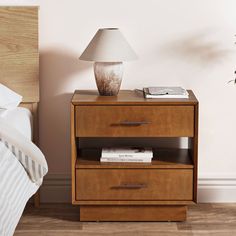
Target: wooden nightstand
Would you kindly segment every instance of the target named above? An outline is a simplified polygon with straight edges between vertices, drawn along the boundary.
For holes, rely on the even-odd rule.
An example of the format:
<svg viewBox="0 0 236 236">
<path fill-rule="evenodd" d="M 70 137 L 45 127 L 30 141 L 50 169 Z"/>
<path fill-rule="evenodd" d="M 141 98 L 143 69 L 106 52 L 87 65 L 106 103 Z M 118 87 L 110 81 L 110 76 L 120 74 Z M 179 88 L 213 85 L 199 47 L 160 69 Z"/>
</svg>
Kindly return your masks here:
<svg viewBox="0 0 236 236">
<path fill-rule="evenodd" d="M 72 99 L 71 108 L 72 187 L 72 203 L 80 206 L 80 221 L 186 221 L 186 205 L 197 203 L 197 164 L 198 134 L 198 102 L 192 91 L 188 91 L 190 95 L 189 99 L 144 99 L 142 93 L 127 90 L 122 90 L 117 97 L 100 97 L 96 91 L 76 91 Z M 185 149 L 170 148 L 160 149 L 155 149 L 152 164 L 112 163 L 106 164 L 99 161 L 102 146 L 123 145 L 126 139 L 126 144 L 131 142 L 140 144 L 140 139 L 156 140 L 163 138 L 172 138 L 175 137 L 187 137 L 189 148 Z"/>
</svg>

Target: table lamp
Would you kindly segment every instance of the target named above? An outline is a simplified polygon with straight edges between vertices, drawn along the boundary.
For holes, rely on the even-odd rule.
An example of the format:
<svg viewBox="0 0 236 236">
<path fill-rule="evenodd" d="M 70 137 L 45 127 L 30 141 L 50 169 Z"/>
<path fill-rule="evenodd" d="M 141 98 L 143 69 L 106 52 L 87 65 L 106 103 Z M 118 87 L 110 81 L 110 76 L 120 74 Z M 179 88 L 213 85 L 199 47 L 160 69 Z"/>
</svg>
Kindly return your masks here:
<svg viewBox="0 0 236 236">
<path fill-rule="evenodd" d="M 123 61 L 127 61 L 137 59 L 137 57 L 135 53 L 126 40 L 118 28 L 102 28 L 104 29 L 99 29 L 87 47 L 82 54 L 79 59 L 87 61 L 94 61 L 94 73 L 98 90 L 100 95 L 105 96 L 115 96 L 118 94 L 121 84 L 123 72 Z"/>
</svg>

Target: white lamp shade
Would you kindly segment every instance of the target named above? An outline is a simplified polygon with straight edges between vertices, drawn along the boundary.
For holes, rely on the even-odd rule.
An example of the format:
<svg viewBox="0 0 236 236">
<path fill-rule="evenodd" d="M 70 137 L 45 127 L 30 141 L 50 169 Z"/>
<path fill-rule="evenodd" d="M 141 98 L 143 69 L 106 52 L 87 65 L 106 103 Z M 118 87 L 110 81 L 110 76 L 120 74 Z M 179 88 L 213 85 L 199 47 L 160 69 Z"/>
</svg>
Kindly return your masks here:
<svg viewBox="0 0 236 236">
<path fill-rule="evenodd" d="M 105 28 L 103 29 L 99 29 L 87 47 L 82 54 L 79 59 L 87 61 L 106 62 L 119 62 L 133 60 L 137 59 L 137 56 L 120 31 L 119 30 L 118 28 Z"/>
</svg>

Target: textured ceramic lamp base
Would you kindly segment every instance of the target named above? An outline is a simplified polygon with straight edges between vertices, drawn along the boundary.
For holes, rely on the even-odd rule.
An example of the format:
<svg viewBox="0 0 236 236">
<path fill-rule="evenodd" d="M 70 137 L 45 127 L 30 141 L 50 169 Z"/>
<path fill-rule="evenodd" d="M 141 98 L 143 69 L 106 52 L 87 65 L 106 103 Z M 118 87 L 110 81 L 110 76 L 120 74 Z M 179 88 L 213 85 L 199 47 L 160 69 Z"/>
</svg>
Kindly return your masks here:
<svg viewBox="0 0 236 236">
<path fill-rule="evenodd" d="M 105 96 L 116 96 L 118 93 L 120 89 L 123 73 L 123 63 L 121 62 L 116 62 L 112 63 L 108 62 L 95 62 L 94 65 L 94 71 L 97 87 L 100 95 Z"/>
</svg>

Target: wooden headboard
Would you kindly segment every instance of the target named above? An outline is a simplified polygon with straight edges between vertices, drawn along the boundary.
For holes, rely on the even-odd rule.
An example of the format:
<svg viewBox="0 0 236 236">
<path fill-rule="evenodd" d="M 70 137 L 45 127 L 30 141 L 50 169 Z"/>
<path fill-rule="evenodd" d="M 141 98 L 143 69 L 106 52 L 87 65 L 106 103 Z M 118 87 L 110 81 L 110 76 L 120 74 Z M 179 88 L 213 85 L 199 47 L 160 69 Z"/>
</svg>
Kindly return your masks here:
<svg viewBox="0 0 236 236">
<path fill-rule="evenodd" d="M 37 144 L 38 138 L 37 118 L 39 97 L 39 61 L 38 38 L 38 7 L 0 7 L 0 82 L 23 96 L 23 103 L 20 105 L 30 109 L 34 117 L 34 140 Z"/>
<path fill-rule="evenodd" d="M 38 40 L 38 7 L 0 7 L 0 82 L 23 96 L 23 102 L 30 103 L 39 101 L 39 63 Z"/>
<path fill-rule="evenodd" d="M 23 96 L 23 101 L 20 105 L 27 108 L 32 112 L 34 120 L 33 125 L 33 141 L 38 145 L 38 113 L 39 91 L 39 61 L 38 38 L 38 7 L 17 7 L 0 7 L 0 82 L 16 92 Z M 36 194 L 35 205 L 39 205 L 39 194 Z"/>
</svg>

